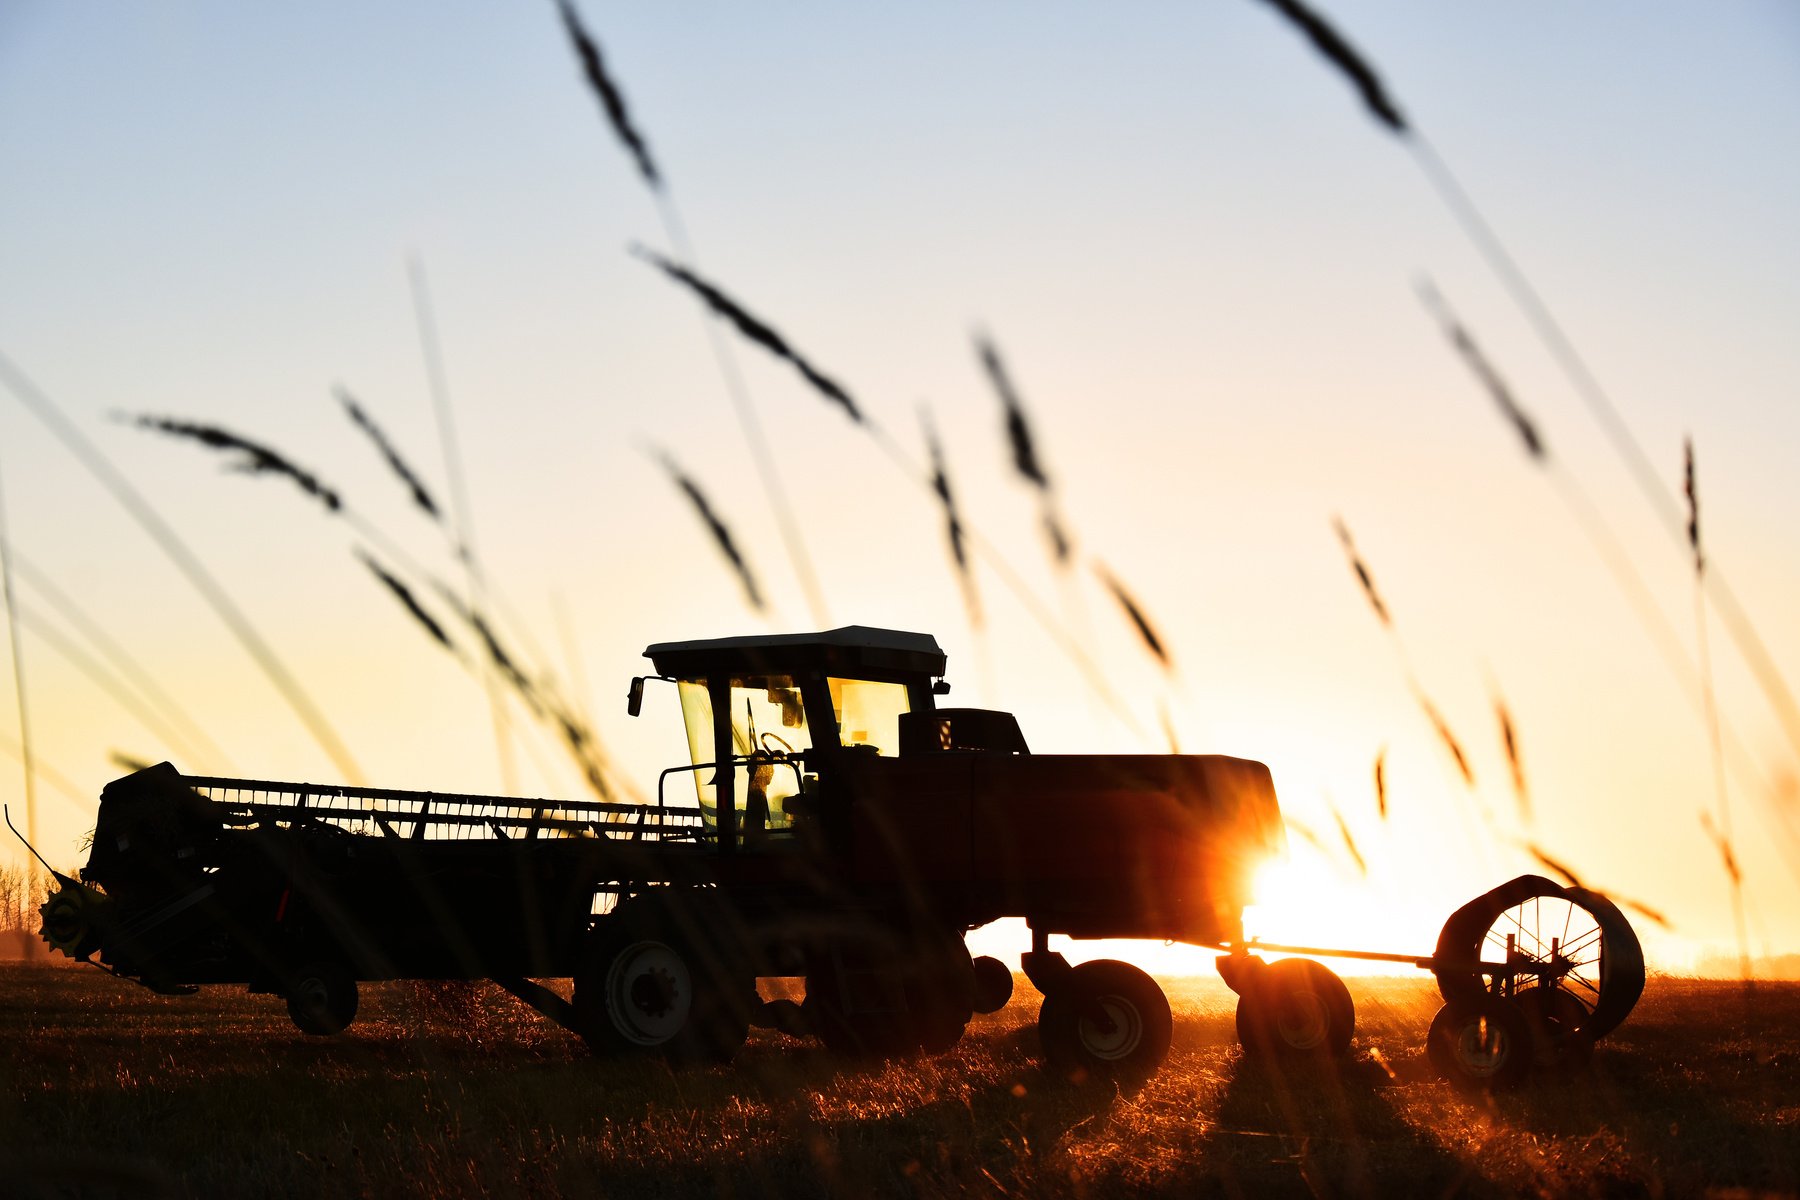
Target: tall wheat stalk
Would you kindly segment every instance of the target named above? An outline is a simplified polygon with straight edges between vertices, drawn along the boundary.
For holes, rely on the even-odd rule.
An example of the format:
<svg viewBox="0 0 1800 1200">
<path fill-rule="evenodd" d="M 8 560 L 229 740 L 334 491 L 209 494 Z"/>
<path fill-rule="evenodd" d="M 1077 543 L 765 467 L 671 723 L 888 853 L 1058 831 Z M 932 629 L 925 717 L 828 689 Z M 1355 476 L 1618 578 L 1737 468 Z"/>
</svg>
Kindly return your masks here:
<svg viewBox="0 0 1800 1200">
<path fill-rule="evenodd" d="M 710 310 L 736 328 L 746 338 L 794 366 L 823 397 L 844 411 L 904 475 L 928 493 L 935 493 L 931 474 L 921 468 L 909 452 L 853 399 L 847 389 L 796 353 L 773 327 L 697 274 L 640 247 L 634 252 L 701 299 Z M 1146 732 L 1086 649 L 1046 608 L 994 544 L 972 522 L 964 521 L 964 533 L 969 550 L 983 561 L 1032 618 L 1079 671 L 1090 689 L 1130 731 L 1143 739 Z"/>
<path fill-rule="evenodd" d="M 1472 766 L 1459 740 L 1419 680 L 1389 609 L 1376 585 L 1373 575 L 1357 547 L 1349 529 L 1341 517 L 1334 516 L 1332 522 L 1334 531 L 1368 605 L 1388 635 L 1397 657 L 1408 689 L 1455 765 L 1465 784 L 1472 790 L 1475 782 Z M 1383 799 L 1385 795 L 1385 750 L 1378 760 L 1378 781 Z"/>
<path fill-rule="evenodd" d="M 1054 486 L 1044 467 L 1018 391 L 994 341 L 984 333 L 978 333 L 975 338 L 978 357 L 1002 406 L 1005 430 L 1015 472 L 1035 490 L 1039 498 L 1041 522 L 1053 561 L 1060 567 L 1067 567 L 1072 560 L 1073 544 L 1061 515 Z"/>
<path fill-rule="evenodd" d="M 1503 746 L 1522 823 L 1528 826 L 1533 822 L 1533 809 L 1518 736 L 1509 710 L 1496 689 L 1493 700 Z"/>
<path fill-rule="evenodd" d="M 189 712 L 161 687 L 154 676 L 64 589 L 59 586 L 14 544 L 12 550 L 14 575 L 35 591 L 60 618 L 76 630 L 114 674 L 135 689 L 149 707 L 181 732 L 181 743 L 203 763 L 219 764 L 227 775 L 235 771 L 229 756 Z"/>
<path fill-rule="evenodd" d="M 73 808 L 83 816 L 91 820 L 96 809 L 93 796 L 74 784 L 67 774 L 48 761 L 39 748 L 31 756 L 31 768 L 40 780 L 49 784 L 52 790 L 70 803 Z M 0 733 L 0 751 L 22 764 L 25 760 L 24 747 L 16 738 Z"/>
<path fill-rule="evenodd" d="M 940 439 L 926 409 L 921 408 L 921 423 L 932 475 L 932 488 L 941 505 L 947 544 L 960 586 L 971 628 L 979 633 L 983 623 L 981 603 L 966 544 L 965 529 L 948 473 L 947 464 Z"/>
<path fill-rule="evenodd" d="M 736 575 L 745 592 L 745 598 L 752 608 L 760 612 L 765 611 L 765 601 L 756 577 L 730 529 L 719 515 L 698 483 L 666 451 L 655 451 L 657 460 L 676 487 L 685 497 L 706 528 L 715 547 Z"/>
<path fill-rule="evenodd" d="M 1449 165 L 1413 121 L 1403 115 L 1376 70 L 1322 15 L 1298 0 L 1267 0 L 1284 18 L 1311 41 L 1315 49 L 1353 84 L 1370 115 L 1388 132 L 1402 142 L 1425 177 L 1548 350 L 1669 534 L 1679 542 L 1685 532 L 1683 514 L 1665 480 L 1628 426 L 1618 406 Z M 1742 604 L 1717 569 L 1708 574 L 1707 586 L 1736 645 L 1781 724 L 1793 750 L 1800 754 L 1800 705 Z"/>
<path fill-rule="evenodd" d="M 591 789 L 602 799 L 611 799 L 610 766 L 591 729 L 568 709 L 562 700 L 538 682 L 536 675 L 508 646 L 485 612 L 475 609 L 451 587 L 418 565 L 389 537 L 362 516 L 314 472 L 267 445 L 215 426 L 169 418 L 143 418 L 135 422 L 142 427 L 241 456 L 238 467 L 259 474 L 273 474 L 291 479 L 330 516 L 346 521 L 363 537 L 380 545 L 390 558 L 405 564 L 413 577 L 424 580 L 475 635 L 482 651 L 471 659 L 456 653 L 457 660 L 487 687 L 494 678 L 507 684 L 534 716 L 550 725 L 567 747 Z M 441 623 L 429 614 L 415 590 L 365 552 L 358 553 L 365 566 L 430 637 L 456 652 Z"/>
<path fill-rule="evenodd" d="M 1709 686 L 1611 526 L 1574 474 L 1565 468 L 1533 421 L 1523 412 L 1506 383 L 1446 301 L 1427 279 L 1420 282 L 1419 295 L 1424 307 L 1439 321 L 1449 341 L 1514 429 L 1527 456 L 1543 471 L 1596 555 L 1606 567 L 1686 700 L 1709 726 L 1715 715 L 1710 707 Z M 1771 802 L 1782 836 L 1782 850 L 1800 872 L 1800 812 L 1786 811 L 1776 797 Z M 1718 718 L 1722 734 L 1734 757 L 1760 773 L 1760 766 L 1725 720 Z M 1697 534 L 1697 516 L 1683 521 L 1684 541 Z M 1765 786 L 1762 793 L 1775 797 L 1773 789 Z"/>
<path fill-rule="evenodd" d="M 33 634 L 38 641 L 98 688 L 172 751 L 204 767 L 209 761 L 156 707 L 148 703 L 104 664 L 90 655 L 37 611 L 19 604 L 15 595 L 13 602 L 15 623 Z"/>
<path fill-rule="evenodd" d="M 795 575 L 814 621 L 822 629 L 829 624 L 828 609 L 823 591 L 754 402 L 730 346 L 713 323 L 702 319 L 704 332 Z M 630 113 L 622 90 L 609 71 L 599 44 L 581 20 L 571 0 L 557 0 L 565 32 L 581 64 L 584 76 L 616 137 L 625 148 L 653 198 L 667 239 L 681 260 L 700 270 L 699 256 L 671 188 L 656 165 L 647 142 Z"/>
<path fill-rule="evenodd" d="M 28 844 L 35 849 L 38 843 L 36 779 L 22 643 L 19 634 L 19 621 L 12 581 L 11 556 L 3 490 L 0 488 L 0 599 L 6 608 L 22 767 Z M 31 894 L 36 895 L 40 885 L 37 862 L 28 864 Z M 35 940 L 28 940 L 28 954 L 37 957 Z"/>
<path fill-rule="evenodd" d="M 1386 775 L 1386 760 L 1387 748 L 1385 744 L 1378 752 L 1373 765 L 1373 788 L 1377 804 L 1378 815 L 1383 821 L 1387 819 L 1389 810 L 1388 791 Z"/>
<path fill-rule="evenodd" d="M 72 424 L 55 403 L 6 356 L 0 352 L 0 383 L 53 434 L 118 502 L 184 576 L 258 666 L 348 782 L 361 785 L 365 778 L 345 744 L 284 662 L 204 564 L 108 458 Z"/>
<path fill-rule="evenodd" d="M 451 497 L 453 538 L 462 565 L 469 608 L 478 618 L 486 608 L 485 575 L 476 549 L 473 519 L 437 324 L 422 260 L 416 254 L 408 258 L 408 277 L 417 329 Z M 518 794 L 518 780 L 507 711 L 496 675 L 485 660 L 479 671 L 489 708 L 502 787 L 507 794 Z"/>
<path fill-rule="evenodd" d="M 1707 560 L 1702 544 L 1699 500 L 1693 444 L 1691 438 L 1684 439 L 1683 489 L 1688 505 L 1687 531 L 1694 572 L 1694 604 L 1697 650 L 1716 797 L 1717 826 L 1712 832 L 1731 888 L 1734 925 L 1738 943 L 1740 976 L 1749 985 L 1753 980 L 1742 874 L 1735 853 L 1724 754 L 1709 647 L 1705 579 Z"/>
</svg>

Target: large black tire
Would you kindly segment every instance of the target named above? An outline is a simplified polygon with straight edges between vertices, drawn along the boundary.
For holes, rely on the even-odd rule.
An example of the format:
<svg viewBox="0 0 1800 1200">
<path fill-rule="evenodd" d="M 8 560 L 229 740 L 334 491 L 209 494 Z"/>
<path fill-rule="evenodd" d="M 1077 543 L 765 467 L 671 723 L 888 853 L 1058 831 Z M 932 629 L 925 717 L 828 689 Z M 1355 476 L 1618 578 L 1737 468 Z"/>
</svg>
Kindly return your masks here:
<svg viewBox="0 0 1800 1200">
<path fill-rule="evenodd" d="M 679 922 L 660 904 L 639 901 L 614 912 L 599 924 L 575 982 L 574 1003 L 583 1038 L 595 1052 L 606 1056 L 657 1054 L 676 1064 L 728 1062 L 746 1040 L 754 991 L 754 977 L 739 955 L 720 947 L 691 922 Z"/>
<path fill-rule="evenodd" d="M 974 1012 L 975 970 L 962 938 L 950 930 L 929 930 L 907 934 L 885 929 L 842 941 L 821 953 L 809 964 L 804 1019 L 833 1052 L 855 1057 L 899 1057 L 918 1053 L 939 1054 L 957 1044 Z"/>
<path fill-rule="evenodd" d="M 1488 994 L 1450 1001 L 1441 1008 L 1430 1026 L 1427 1043 L 1427 1057 L 1445 1078 L 1464 1090 L 1501 1091 L 1515 1087 L 1527 1077 L 1533 1066 L 1535 1050 L 1529 1024 L 1518 1006 L 1503 997 Z"/>
<path fill-rule="evenodd" d="M 1489 992 L 1488 974 L 1478 968 L 1479 962 L 1503 963 L 1509 934 L 1516 954 L 1525 965 L 1560 963 L 1555 974 L 1518 973 L 1509 988 L 1518 995 L 1540 986 L 1558 989 L 1586 1010 L 1586 1017 L 1575 1023 L 1569 1003 L 1548 996 L 1533 1002 L 1541 1011 L 1555 1015 L 1559 1030 L 1582 1033 L 1590 1044 L 1615 1029 L 1625 1020 L 1644 990 L 1645 968 L 1641 947 L 1629 922 L 1611 901 L 1591 889 L 1564 886 L 1542 876 L 1524 875 L 1479 896 L 1453 913 L 1441 931 L 1433 961 L 1439 990 L 1446 1000 L 1473 999 Z"/>
<path fill-rule="evenodd" d="M 1095 960 L 1072 967 L 1059 985 L 1046 995 L 1039 1013 L 1038 1027 L 1045 1060 L 1051 1069 L 1071 1080 L 1108 1079 L 1128 1083 L 1141 1082 L 1154 1074 L 1166 1058 L 1172 1039 L 1172 1016 L 1166 996 L 1154 980 L 1135 966 L 1114 960 Z"/>
<path fill-rule="evenodd" d="M 1237 1033 L 1246 1054 L 1255 1057 L 1279 1057 L 1290 1060 L 1321 1061 L 1340 1058 L 1348 1049 L 1354 1033 L 1355 1006 L 1342 979 L 1320 963 L 1305 959 L 1284 959 L 1257 970 L 1242 979 L 1236 1014 Z"/>
<path fill-rule="evenodd" d="M 308 962 L 289 976 L 284 989 L 288 1012 L 295 1025 L 304 1033 L 314 1036 L 331 1036 L 343 1032 L 354 1020 L 359 1002 L 357 983 L 346 966 L 334 959 L 322 959 Z"/>
</svg>

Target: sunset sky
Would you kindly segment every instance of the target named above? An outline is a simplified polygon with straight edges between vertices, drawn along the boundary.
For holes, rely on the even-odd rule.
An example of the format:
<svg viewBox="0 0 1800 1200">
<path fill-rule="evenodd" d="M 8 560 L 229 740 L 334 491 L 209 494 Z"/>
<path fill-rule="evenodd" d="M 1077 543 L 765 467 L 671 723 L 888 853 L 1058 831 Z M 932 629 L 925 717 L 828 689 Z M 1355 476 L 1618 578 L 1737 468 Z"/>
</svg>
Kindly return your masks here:
<svg viewBox="0 0 1800 1200">
<path fill-rule="evenodd" d="M 125 474 L 233 596 L 335 726 L 367 781 L 383 786 L 498 792 L 504 779 L 483 687 L 414 625 L 353 554 L 393 555 L 280 479 L 227 473 L 221 455 L 113 420 L 141 412 L 216 423 L 289 454 L 422 565 L 461 585 L 459 566 L 331 396 L 348 387 L 447 501 L 451 494 L 416 326 L 408 260 L 429 280 L 479 554 L 521 649 L 589 707 L 604 745 L 641 789 L 686 755 L 673 695 L 654 693 L 635 723 L 622 702 L 648 642 L 855 623 L 933 632 L 949 653 L 954 702 L 1012 709 L 1037 752 L 1165 751 L 1164 716 L 1184 749 L 1266 760 L 1297 831 L 1270 935 L 1425 953 L 1451 907 L 1533 865 L 1532 842 L 1595 885 L 1665 912 L 1672 932 L 1637 921 L 1655 965 L 1678 969 L 1735 944 L 1727 878 L 1699 815 L 1719 806 L 1699 694 L 1682 666 L 1698 655 L 1693 570 L 1552 357 L 1402 141 L 1370 119 L 1347 82 L 1266 4 L 582 6 L 691 237 L 701 269 L 847 388 L 915 473 L 768 355 L 720 328 L 765 429 L 827 603 L 811 611 L 786 552 L 696 302 L 629 251 L 680 249 L 584 84 L 553 5 L 65 5 L 18 0 L 0 7 L 0 346 L 0 486 L 21 575 L 27 701 L 41 763 L 37 817 L 45 854 L 72 865 L 117 752 L 198 772 L 331 782 L 343 775 L 188 583 L 14 392 L 21 371 Z M 1334 1 L 1326 8 L 1493 224 L 1678 497 L 1684 436 L 1696 446 L 1706 549 L 1787 680 L 1800 682 L 1800 17 L 1790 5 L 1455 5 Z M 1756 953 L 1800 951 L 1800 757 L 1725 625 L 1706 632 L 1727 747 L 1729 805 Z M 196 755 L 145 726 L 58 650 L 84 637 L 39 575 L 126 648 L 225 755 Z M 1077 548 L 1074 570 L 1054 569 L 971 339 L 983 330 L 1001 347 Z M 938 428 L 963 514 L 1004 561 L 976 567 L 983 626 L 971 628 L 923 469 L 922 409 Z M 1426 277 L 1456 310 L 1549 447 L 1537 465 L 1419 298 Z M 772 602 L 757 614 L 655 456 L 668 451 L 713 499 Z M 578 776 L 515 704 L 519 788 L 575 796 Z M 1170 647 L 1172 670 L 1153 661 L 1094 569 L 1100 564 L 1132 592 Z M 20 816 L 17 708 L 0 688 L 0 793 Z M 1349 528 L 1393 618 L 1393 636 L 1372 615 L 1332 528 Z M 1410 673 L 1466 748 L 1476 785 L 1467 787 L 1411 690 Z M 1513 792 L 1495 700 L 1512 713 L 1530 794 L 1529 815 Z M 1061 648 L 1085 645 L 1130 719 L 1120 717 Z M 1630 563 L 1656 620 L 1623 587 L 1594 538 Z M 1384 754 L 1390 813 L 1378 816 L 1372 767 Z"/>
</svg>

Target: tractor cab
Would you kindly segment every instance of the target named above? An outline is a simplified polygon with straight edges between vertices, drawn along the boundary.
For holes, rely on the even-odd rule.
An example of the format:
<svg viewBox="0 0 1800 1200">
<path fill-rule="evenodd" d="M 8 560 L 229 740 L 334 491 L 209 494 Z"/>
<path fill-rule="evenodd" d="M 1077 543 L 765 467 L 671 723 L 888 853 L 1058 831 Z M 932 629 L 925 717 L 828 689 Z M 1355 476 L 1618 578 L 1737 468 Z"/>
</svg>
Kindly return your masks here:
<svg viewBox="0 0 1800 1200">
<path fill-rule="evenodd" d="M 941 679 L 947 658 L 931 635 L 852 626 L 819 633 L 753 636 L 660 643 L 646 649 L 659 678 L 676 683 L 691 761 L 663 772 L 658 799 L 665 802 L 676 775 L 689 774 L 704 822 L 722 848 L 776 846 L 793 839 L 822 793 L 821 785 L 848 760 L 891 759 L 945 742 L 953 714 L 946 714 L 942 730 L 932 723 L 936 698 L 950 689 Z M 630 712 L 638 712 L 644 679 L 633 680 Z"/>
</svg>

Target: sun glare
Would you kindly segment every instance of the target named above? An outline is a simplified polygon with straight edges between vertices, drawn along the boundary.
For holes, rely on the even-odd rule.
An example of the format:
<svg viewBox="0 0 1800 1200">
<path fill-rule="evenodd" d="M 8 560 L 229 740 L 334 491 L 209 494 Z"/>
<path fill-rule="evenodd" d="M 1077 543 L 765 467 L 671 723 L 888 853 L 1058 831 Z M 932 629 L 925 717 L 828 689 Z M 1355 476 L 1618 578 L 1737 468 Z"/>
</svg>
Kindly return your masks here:
<svg viewBox="0 0 1800 1200">
<path fill-rule="evenodd" d="M 1254 902 L 1243 911 L 1246 936 L 1271 943 L 1317 948 L 1419 954 L 1430 952 L 1440 918 L 1425 919 L 1411 906 L 1394 903 L 1366 879 L 1353 878 L 1305 847 L 1293 847 L 1286 856 L 1269 861 L 1258 871 L 1253 884 Z M 1332 958 L 1329 965 L 1341 974 L 1409 973 L 1414 969 L 1405 964 Z"/>
</svg>

